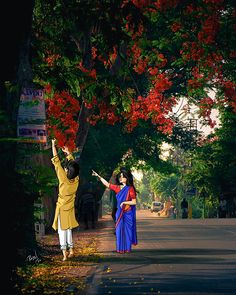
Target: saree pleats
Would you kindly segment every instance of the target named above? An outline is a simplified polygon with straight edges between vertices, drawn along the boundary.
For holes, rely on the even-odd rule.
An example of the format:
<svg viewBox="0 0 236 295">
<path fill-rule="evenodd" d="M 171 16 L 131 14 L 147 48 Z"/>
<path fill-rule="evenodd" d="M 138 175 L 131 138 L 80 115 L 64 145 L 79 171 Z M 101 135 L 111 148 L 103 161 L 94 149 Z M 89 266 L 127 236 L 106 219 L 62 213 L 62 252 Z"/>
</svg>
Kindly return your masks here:
<svg viewBox="0 0 236 295">
<path fill-rule="evenodd" d="M 126 209 L 120 208 L 120 204 L 128 199 L 127 198 L 127 197 L 130 186 L 125 186 L 117 195 L 117 199 L 118 209 L 116 213 L 116 251 L 120 253 L 130 252 L 131 250 L 132 245 L 137 245 L 136 219 L 136 207 L 135 205 L 131 205 Z"/>
</svg>

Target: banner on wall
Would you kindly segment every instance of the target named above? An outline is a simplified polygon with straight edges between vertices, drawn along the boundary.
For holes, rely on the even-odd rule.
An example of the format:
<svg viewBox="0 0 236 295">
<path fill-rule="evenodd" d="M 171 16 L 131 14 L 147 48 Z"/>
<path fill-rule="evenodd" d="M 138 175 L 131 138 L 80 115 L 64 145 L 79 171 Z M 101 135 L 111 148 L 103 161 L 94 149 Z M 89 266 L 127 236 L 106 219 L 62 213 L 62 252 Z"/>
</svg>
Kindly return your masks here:
<svg viewBox="0 0 236 295">
<path fill-rule="evenodd" d="M 18 111 L 17 124 L 17 135 L 20 141 L 24 142 L 35 143 L 47 143 L 46 120 L 46 114 L 44 96 L 44 91 L 39 89 L 27 88 L 23 88 L 20 98 L 20 103 Z"/>
</svg>

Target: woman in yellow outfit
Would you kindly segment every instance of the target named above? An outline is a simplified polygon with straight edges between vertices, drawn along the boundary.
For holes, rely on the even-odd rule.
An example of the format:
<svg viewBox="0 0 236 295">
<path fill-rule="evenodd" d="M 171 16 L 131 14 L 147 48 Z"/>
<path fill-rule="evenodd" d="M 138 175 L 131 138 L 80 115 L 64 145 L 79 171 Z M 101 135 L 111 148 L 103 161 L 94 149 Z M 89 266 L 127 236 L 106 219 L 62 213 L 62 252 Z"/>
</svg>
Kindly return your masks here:
<svg viewBox="0 0 236 295">
<path fill-rule="evenodd" d="M 73 248 L 73 244 L 72 229 L 79 225 L 75 217 L 75 206 L 74 208 L 76 193 L 79 183 L 79 165 L 72 155 L 69 151 L 67 147 L 62 148 L 63 152 L 67 155 L 67 164 L 63 170 L 60 159 L 57 152 L 55 140 L 54 138 L 52 141 L 52 149 L 53 157 L 51 160 L 55 168 L 56 173 L 59 181 L 59 189 L 55 212 L 54 220 L 52 226 L 54 230 L 58 230 L 59 240 L 61 249 L 63 253 L 63 261 L 65 261 L 68 257 L 72 257 L 74 255 Z M 68 254 L 67 249 L 70 249 Z"/>
</svg>

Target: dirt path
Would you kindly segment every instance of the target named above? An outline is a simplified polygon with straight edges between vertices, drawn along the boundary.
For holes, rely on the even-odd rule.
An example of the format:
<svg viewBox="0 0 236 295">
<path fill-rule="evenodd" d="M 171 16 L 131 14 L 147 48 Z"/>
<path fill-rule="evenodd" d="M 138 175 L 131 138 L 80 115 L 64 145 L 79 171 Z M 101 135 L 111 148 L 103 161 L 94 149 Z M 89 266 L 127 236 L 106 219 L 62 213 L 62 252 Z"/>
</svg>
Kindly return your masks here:
<svg viewBox="0 0 236 295">
<path fill-rule="evenodd" d="M 99 220 L 95 229 L 83 230 L 82 228 L 73 230 L 74 250 L 74 257 L 62 262 L 62 253 L 59 246 L 58 235 L 56 232 L 44 236 L 39 239 L 38 242 L 41 248 L 39 259 L 36 264 L 34 259 L 29 259 L 26 268 L 24 267 L 19 268 L 17 273 L 18 277 L 18 280 L 16 284 L 16 294 L 48 294 L 61 295 L 68 294 L 85 295 L 89 283 L 98 265 L 102 258 L 102 254 L 99 249 L 101 249 L 103 233 L 109 223 L 110 216 L 106 216 Z"/>
</svg>

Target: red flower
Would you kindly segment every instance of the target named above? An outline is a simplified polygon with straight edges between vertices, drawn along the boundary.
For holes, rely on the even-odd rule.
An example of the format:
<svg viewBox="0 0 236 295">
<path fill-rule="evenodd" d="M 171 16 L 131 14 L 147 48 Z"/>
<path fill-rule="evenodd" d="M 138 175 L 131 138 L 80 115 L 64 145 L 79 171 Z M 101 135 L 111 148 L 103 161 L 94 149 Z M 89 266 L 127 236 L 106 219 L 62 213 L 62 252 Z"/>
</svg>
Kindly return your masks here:
<svg viewBox="0 0 236 295">
<path fill-rule="evenodd" d="M 75 143 L 76 135 L 78 128 L 77 115 L 80 109 L 80 105 L 78 101 L 74 98 L 66 91 L 62 91 L 61 93 L 57 92 L 54 93 L 53 97 L 46 99 L 47 123 L 47 127 L 49 136 L 56 138 L 60 147 L 67 145 L 71 151 L 75 149 Z"/>
</svg>

